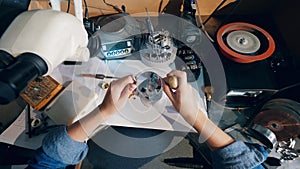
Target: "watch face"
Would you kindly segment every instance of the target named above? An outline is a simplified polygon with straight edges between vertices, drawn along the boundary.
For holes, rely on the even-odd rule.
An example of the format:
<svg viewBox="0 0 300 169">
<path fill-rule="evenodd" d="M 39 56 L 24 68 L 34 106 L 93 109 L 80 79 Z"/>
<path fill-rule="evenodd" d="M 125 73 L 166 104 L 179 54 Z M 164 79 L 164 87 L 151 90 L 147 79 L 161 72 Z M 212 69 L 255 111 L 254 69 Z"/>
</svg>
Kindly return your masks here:
<svg viewBox="0 0 300 169">
<path fill-rule="evenodd" d="M 136 76 L 137 92 L 137 94 L 145 105 L 150 105 L 160 100 L 162 96 L 163 91 L 162 86 L 162 80 L 160 76 L 154 72 L 148 71 L 146 72 L 144 72 Z"/>
</svg>

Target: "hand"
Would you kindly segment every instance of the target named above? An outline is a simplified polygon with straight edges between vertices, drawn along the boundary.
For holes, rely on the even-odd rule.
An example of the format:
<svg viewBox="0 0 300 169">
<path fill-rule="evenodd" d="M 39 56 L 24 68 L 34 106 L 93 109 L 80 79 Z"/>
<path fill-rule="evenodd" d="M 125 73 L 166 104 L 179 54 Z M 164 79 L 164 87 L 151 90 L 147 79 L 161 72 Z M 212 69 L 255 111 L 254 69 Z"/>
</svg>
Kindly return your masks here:
<svg viewBox="0 0 300 169">
<path fill-rule="evenodd" d="M 197 105 L 195 101 L 191 85 L 187 83 L 187 77 L 185 72 L 176 70 L 174 70 L 169 73 L 168 73 L 166 78 L 163 79 L 165 79 L 170 76 L 175 76 L 178 80 L 178 87 L 175 91 L 171 89 L 169 85 L 166 83 L 163 84 L 163 88 L 167 96 L 168 96 L 176 110 L 180 113 L 189 124 L 193 125 L 199 112 L 198 106 Z"/>
<path fill-rule="evenodd" d="M 127 76 L 122 78 L 115 81 L 112 81 L 102 103 L 90 113 L 78 121 L 69 126 L 68 125 L 67 131 L 70 137 L 75 140 L 81 142 L 82 142 L 89 138 L 98 126 L 109 118 L 115 113 L 119 111 L 123 108 L 125 104 L 128 99 L 128 96 L 135 90 L 136 86 L 134 83 L 135 81 L 132 76 Z"/>
<path fill-rule="evenodd" d="M 104 114 L 108 115 L 111 115 L 119 111 L 123 108 L 125 104 L 128 99 L 129 95 L 136 89 L 136 85 L 134 83 L 135 81 L 133 77 L 129 75 L 129 76 L 124 77 L 115 81 L 112 81 L 103 101 L 99 106 L 100 112 L 103 116 Z"/>
</svg>

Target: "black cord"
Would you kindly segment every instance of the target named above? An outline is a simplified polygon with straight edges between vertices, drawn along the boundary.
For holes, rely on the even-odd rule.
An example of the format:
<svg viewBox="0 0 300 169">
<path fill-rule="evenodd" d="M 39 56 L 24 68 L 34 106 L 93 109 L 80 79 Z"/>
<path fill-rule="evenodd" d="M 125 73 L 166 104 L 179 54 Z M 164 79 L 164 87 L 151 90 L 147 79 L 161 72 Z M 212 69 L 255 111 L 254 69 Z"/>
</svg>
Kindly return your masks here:
<svg viewBox="0 0 300 169">
<path fill-rule="evenodd" d="M 161 0 L 159 5 L 158 12 L 159 14 L 161 12 L 162 4 L 163 4 L 163 0 Z"/>
<path fill-rule="evenodd" d="M 127 12 L 126 13 L 126 9 L 125 5 L 122 5 L 121 7 L 124 13 L 126 14 Z"/>
<path fill-rule="evenodd" d="M 88 8 L 86 0 L 84 0 L 85 10 L 85 18 L 88 18 Z"/>
<path fill-rule="evenodd" d="M 68 0 L 67 11 L 68 14 L 70 11 L 70 6 L 71 0 Z"/>
<path fill-rule="evenodd" d="M 28 137 L 31 138 L 32 136 L 31 121 L 31 108 L 29 104 L 27 104 L 27 124 L 28 130 L 27 134 L 28 132 Z"/>
<path fill-rule="evenodd" d="M 123 13 L 121 9 L 119 9 L 116 5 L 112 5 L 112 4 L 106 2 L 106 0 L 103 0 L 103 1 L 106 5 L 110 6 L 119 13 Z"/>
</svg>

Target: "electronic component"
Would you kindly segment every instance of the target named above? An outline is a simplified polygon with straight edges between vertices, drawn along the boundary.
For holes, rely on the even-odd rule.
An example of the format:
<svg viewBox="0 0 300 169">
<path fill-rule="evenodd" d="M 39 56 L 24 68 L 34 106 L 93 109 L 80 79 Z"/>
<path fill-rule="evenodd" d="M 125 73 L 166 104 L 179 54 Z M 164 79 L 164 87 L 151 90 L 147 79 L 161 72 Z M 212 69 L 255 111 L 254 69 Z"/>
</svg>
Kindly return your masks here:
<svg viewBox="0 0 300 169">
<path fill-rule="evenodd" d="M 142 102 L 146 105 L 148 106 L 156 102 L 161 99 L 163 90 L 162 87 L 162 79 L 159 75 L 154 72 L 148 71 L 142 73 L 137 75 L 135 79 L 136 79 L 136 81 L 137 89 L 135 94 L 140 97 Z"/>
<path fill-rule="evenodd" d="M 101 59 L 117 59 L 126 57 L 131 55 L 131 54 L 139 49 L 140 37 L 140 27 L 138 23 L 134 18 L 127 14 L 120 13 L 118 14 L 114 14 L 112 15 L 99 17 L 96 22 L 96 26 L 100 26 L 100 29 L 95 32 L 89 39 L 88 47 L 90 51 L 92 57 L 95 56 Z"/>
<path fill-rule="evenodd" d="M 32 107 L 36 110 L 40 110 L 41 109 L 51 101 L 63 88 L 63 86 L 56 81 L 50 76 L 49 75 L 47 76 L 42 76 L 38 77 L 34 80 L 29 83 L 25 90 L 21 95 L 22 98 Z"/>
<path fill-rule="evenodd" d="M 110 59 L 115 58 L 113 59 L 125 57 L 131 54 L 133 50 L 133 46 L 132 43 L 133 43 L 132 39 L 126 39 L 124 40 L 115 42 L 107 43 L 103 43 L 101 46 L 102 52 L 104 56 L 106 59 Z"/>
<path fill-rule="evenodd" d="M 77 18 L 67 13 L 53 10 L 34 10 L 21 13 L 10 25 L 0 39 L 0 50 L 5 52 L 0 52 L 0 55 L 5 55 L 6 61 L 1 63 L 0 78 L 0 104 L 7 104 L 17 98 L 24 90 L 30 81 L 34 80 L 36 77 L 49 74 L 60 64 L 66 61 L 88 61 L 89 57 L 89 52 L 87 47 L 88 41 L 88 36 L 81 22 L 78 22 Z M 11 56 L 7 56 L 8 53 Z M 11 58 L 14 61 L 10 61 Z"/>
</svg>

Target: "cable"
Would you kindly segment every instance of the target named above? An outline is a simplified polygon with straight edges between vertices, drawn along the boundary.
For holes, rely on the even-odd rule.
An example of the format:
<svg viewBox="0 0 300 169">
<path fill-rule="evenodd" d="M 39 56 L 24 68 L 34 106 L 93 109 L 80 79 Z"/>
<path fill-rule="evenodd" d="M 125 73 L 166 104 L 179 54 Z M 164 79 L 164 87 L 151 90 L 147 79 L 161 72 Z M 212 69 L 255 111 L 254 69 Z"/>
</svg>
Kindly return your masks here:
<svg viewBox="0 0 300 169">
<path fill-rule="evenodd" d="M 106 11 L 111 11 L 109 9 L 105 8 L 98 7 L 96 6 L 91 6 L 89 5 L 86 7 L 96 9 L 103 11 L 101 10 Z M 74 7 L 74 3 L 72 2 L 71 2 L 70 7 L 73 5 Z"/>
<path fill-rule="evenodd" d="M 201 26 L 199 27 L 203 29 L 201 30 L 203 30 L 205 34 L 211 42 L 215 42 L 214 41 L 211 37 L 206 30 L 202 20 L 201 18 L 200 11 L 199 14 L 199 21 Z"/>
<path fill-rule="evenodd" d="M 202 19 L 201 20 L 200 9 L 198 12 L 200 25 L 200 29 L 202 29 L 205 34 L 210 41 L 213 42 L 214 42 L 214 41 L 211 37 L 206 30 L 204 25 Z M 192 9 L 195 10 L 197 9 Z"/>
<path fill-rule="evenodd" d="M 124 14 L 128 13 L 126 12 L 126 8 L 125 5 L 122 5 L 121 7 L 123 11 Z"/>
<path fill-rule="evenodd" d="M 85 10 L 85 18 L 88 18 L 88 8 L 86 0 L 84 0 Z"/>
<path fill-rule="evenodd" d="M 70 12 L 70 8 L 71 0 L 68 0 L 67 11 L 65 12 L 69 13 Z"/>
<path fill-rule="evenodd" d="M 159 5 L 158 12 L 159 14 L 161 12 L 162 4 L 163 4 L 163 0 L 161 0 Z"/>
<path fill-rule="evenodd" d="M 113 5 L 111 4 L 106 2 L 106 0 L 103 0 L 103 1 L 106 5 L 110 6 L 119 13 L 123 13 L 124 12 L 115 5 Z"/>
</svg>

